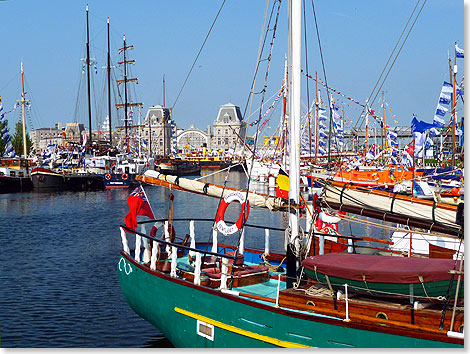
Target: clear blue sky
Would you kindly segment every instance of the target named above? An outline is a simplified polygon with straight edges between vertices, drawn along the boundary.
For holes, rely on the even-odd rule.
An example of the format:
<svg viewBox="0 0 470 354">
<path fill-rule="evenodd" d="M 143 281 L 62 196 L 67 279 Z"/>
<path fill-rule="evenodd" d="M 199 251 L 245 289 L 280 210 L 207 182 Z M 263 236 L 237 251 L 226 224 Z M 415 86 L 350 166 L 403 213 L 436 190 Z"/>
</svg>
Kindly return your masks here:
<svg viewBox="0 0 470 354">
<path fill-rule="evenodd" d="M 77 121 L 89 126 L 85 105 L 86 96 L 77 94 L 83 77 L 81 59 L 85 52 L 85 1 L 64 1 L 8 0 L 0 2 L 1 25 L 0 90 L 5 110 L 10 110 L 20 95 L 20 60 L 24 62 L 28 97 L 32 103 L 32 128 L 53 127 L 55 123 Z M 93 106 L 93 130 L 107 113 L 103 95 L 106 47 L 106 18 L 110 16 L 112 60 L 118 62 L 117 49 L 121 47 L 123 33 L 135 49 L 128 55 L 137 61 L 131 73 L 140 79 L 135 89 L 136 100 L 144 103 L 143 115 L 149 106 L 163 103 L 162 76 L 166 76 L 166 105 L 171 108 L 222 2 L 213 0 L 189 1 L 137 0 L 127 1 L 89 0 L 92 57 L 97 59 L 98 75 L 94 75 L 97 104 Z M 416 3 L 410 0 L 378 1 L 314 0 L 329 86 L 363 103 L 370 94 Z M 192 124 L 203 130 L 214 122 L 220 106 L 231 101 L 244 111 L 255 67 L 265 4 L 263 0 L 227 0 L 205 47 L 173 111 L 173 117 L 180 128 L 187 128 Z M 413 114 L 428 122 L 432 122 L 443 80 L 448 80 L 448 52 L 452 54 L 455 40 L 464 49 L 464 0 L 427 0 L 426 5 L 383 87 L 388 105 L 387 122 L 409 125 Z M 282 83 L 284 60 L 287 50 L 287 1 L 283 1 L 271 65 L 266 100 L 268 105 Z M 307 15 L 309 70 L 311 74 L 317 72 L 323 78 L 311 7 L 311 1 L 307 0 Z M 349 102 L 345 113 L 355 123 L 360 113 L 359 107 Z M 280 115 L 279 106 L 272 114 L 271 130 L 276 127 Z M 8 114 L 10 124 L 18 119 L 18 115 Z M 459 78 L 463 72 L 463 60 L 459 59 Z M 373 108 L 380 112 L 381 101 L 377 100 Z M 264 82 L 264 66 L 257 82 Z M 309 92 L 314 93 L 314 81 Z"/>
</svg>

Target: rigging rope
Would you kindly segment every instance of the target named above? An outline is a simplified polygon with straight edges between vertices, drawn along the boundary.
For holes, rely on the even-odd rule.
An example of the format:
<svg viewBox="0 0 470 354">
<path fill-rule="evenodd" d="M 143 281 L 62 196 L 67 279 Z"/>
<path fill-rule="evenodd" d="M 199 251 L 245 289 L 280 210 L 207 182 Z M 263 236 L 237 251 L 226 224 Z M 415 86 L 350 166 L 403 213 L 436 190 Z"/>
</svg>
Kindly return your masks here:
<svg viewBox="0 0 470 354">
<path fill-rule="evenodd" d="M 383 86 L 388 76 L 404 46 L 411 32 L 425 5 L 427 0 L 424 0 L 422 6 L 408 31 L 408 32 L 402 44 L 387 72 L 372 101 L 369 105 L 370 108 L 374 103 L 380 90 Z M 389 63 L 391 58 L 407 27 L 418 5 L 421 0 L 418 0 L 397 42 L 389 57 L 389 58 L 372 91 L 367 101 L 368 103 L 374 92 L 374 91 Z M 357 122 L 354 127 L 355 130 L 358 125 L 360 119 L 366 107 L 365 106 L 359 117 Z M 359 126 L 364 122 L 365 116 L 363 116 Z"/>
<path fill-rule="evenodd" d="M 179 98 L 185 85 L 188 80 L 191 73 L 201 53 L 210 34 L 213 28 L 222 9 L 224 5 L 226 0 L 223 0 L 223 1 L 213 22 L 203 42 L 195 59 L 187 75 L 179 92 L 173 104 L 172 109 L 174 109 Z"/>
</svg>

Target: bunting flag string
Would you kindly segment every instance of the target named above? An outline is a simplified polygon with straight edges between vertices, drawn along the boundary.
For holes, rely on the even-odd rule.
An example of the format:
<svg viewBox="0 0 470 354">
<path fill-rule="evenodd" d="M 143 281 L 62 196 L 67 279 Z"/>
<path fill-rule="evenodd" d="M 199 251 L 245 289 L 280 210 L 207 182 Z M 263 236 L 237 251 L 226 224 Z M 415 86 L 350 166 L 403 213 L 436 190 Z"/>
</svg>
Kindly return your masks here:
<svg viewBox="0 0 470 354">
<path fill-rule="evenodd" d="M 322 81 L 319 77 L 318 79 L 318 83 L 329 90 L 345 98 L 350 101 L 355 103 L 360 106 L 364 108 L 366 107 L 366 105 L 361 103 L 358 101 L 346 95 L 335 89 L 328 86 L 324 83 Z M 382 118 L 375 115 L 375 111 L 369 108 L 368 107 L 369 113 L 376 121 L 378 121 L 382 128 L 383 128 L 383 120 Z M 304 75 L 307 77 L 315 81 L 316 80 L 313 76 L 305 74 Z M 393 110 L 389 109 L 390 113 Z M 391 128 L 388 125 L 387 128 Z M 350 105 L 347 106 L 352 108 Z M 303 73 L 303 69 L 302 72 Z"/>
<path fill-rule="evenodd" d="M 252 123 L 247 124 L 250 126 L 250 127 L 256 125 L 265 117 L 269 114 L 269 112 L 273 109 L 275 105 L 279 100 L 282 96 L 283 91 L 284 92 L 285 85 L 284 83 L 272 103 L 263 115 L 258 118 L 260 119 L 258 119 Z"/>
</svg>

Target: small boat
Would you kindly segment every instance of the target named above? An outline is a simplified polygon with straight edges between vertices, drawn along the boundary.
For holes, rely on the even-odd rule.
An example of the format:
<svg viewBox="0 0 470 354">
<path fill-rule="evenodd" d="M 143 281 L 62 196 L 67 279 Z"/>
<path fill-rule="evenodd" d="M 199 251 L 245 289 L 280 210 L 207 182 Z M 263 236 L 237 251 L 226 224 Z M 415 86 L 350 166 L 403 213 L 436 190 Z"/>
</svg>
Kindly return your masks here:
<svg viewBox="0 0 470 354">
<path fill-rule="evenodd" d="M 182 160 L 178 160 L 174 159 L 175 160 L 162 161 L 158 163 L 155 170 L 160 173 L 165 174 L 177 176 L 199 176 L 201 171 L 201 167 L 197 164 Z"/>
<path fill-rule="evenodd" d="M 30 160 L 17 157 L 12 158 L 0 158 L 0 193 L 11 193 L 27 191 L 32 189 L 33 187 L 31 180 L 29 171 L 32 165 Z"/>
<path fill-rule="evenodd" d="M 154 158 L 135 157 L 135 158 L 130 157 L 126 154 L 116 154 L 116 160 L 113 164 L 111 170 L 104 174 L 104 186 L 109 189 L 118 188 L 129 188 L 137 183 L 136 176 L 145 172 L 145 171 L 154 169 Z"/>
<path fill-rule="evenodd" d="M 47 166 L 37 166 L 32 169 L 31 174 L 32 182 L 34 189 L 45 190 L 62 190 L 85 191 L 99 190 L 104 189 L 103 179 L 102 175 L 91 173 L 81 173 L 73 172 L 69 169 L 52 168 Z"/>
</svg>

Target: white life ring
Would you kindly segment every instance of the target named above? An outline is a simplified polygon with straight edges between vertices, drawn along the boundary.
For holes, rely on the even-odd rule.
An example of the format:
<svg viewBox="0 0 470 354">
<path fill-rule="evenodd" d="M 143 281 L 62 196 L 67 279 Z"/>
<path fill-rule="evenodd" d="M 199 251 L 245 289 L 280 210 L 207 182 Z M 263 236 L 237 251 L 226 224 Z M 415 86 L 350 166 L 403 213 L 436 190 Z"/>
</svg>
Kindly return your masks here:
<svg viewBox="0 0 470 354">
<path fill-rule="evenodd" d="M 216 215 L 216 224 L 218 231 L 227 236 L 235 233 L 240 230 L 245 223 L 248 217 L 249 213 L 250 206 L 245 194 L 239 191 L 233 191 L 226 196 L 221 202 Z M 236 223 L 230 226 L 227 225 L 224 220 L 224 215 L 227 208 L 229 204 L 234 201 L 238 201 L 241 205 L 241 210 L 240 215 Z M 245 208 L 246 210 L 246 216 L 245 213 Z"/>
</svg>

